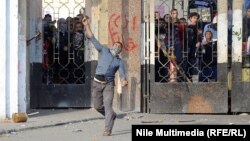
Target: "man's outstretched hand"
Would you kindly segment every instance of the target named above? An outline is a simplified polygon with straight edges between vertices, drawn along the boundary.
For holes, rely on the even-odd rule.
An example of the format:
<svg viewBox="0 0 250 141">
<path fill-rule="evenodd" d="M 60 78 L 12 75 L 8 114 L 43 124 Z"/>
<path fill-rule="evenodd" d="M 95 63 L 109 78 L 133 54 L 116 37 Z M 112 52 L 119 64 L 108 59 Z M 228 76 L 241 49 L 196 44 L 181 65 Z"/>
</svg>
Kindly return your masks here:
<svg viewBox="0 0 250 141">
<path fill-rule="evenodd" d="M 85 26 L 88 25 L 88 17 L 86 16 L 84 16 L 82 20 L 82 24 Z"/>
<path fill-rule="evenodd" d="M 88 16 L 84 16 L 82 20 L 82 24 L 83 24 L 86 30 L 86 34 L 88 38 L 91 38 L 93 35 L 93 33 L 90 28 L 88 20 L 90 18 Z"/>
<path fill-rule="evenodd" d="M 128 81 L 126 80 L 122 80 L 121 83 L 122 83 L 122 87 L 127 86 L 128 85 Z"/>
</svg>

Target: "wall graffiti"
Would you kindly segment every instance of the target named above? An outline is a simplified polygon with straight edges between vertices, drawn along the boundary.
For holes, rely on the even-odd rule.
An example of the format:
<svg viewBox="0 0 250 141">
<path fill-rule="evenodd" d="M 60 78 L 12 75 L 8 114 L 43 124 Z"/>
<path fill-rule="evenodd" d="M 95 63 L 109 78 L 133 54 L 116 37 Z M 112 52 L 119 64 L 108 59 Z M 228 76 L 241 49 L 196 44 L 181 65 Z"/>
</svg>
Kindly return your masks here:
<svg viewBox="0 0 250 141">
<path fill-rule="evenodd" d="M 137 45 L 136 41 L 132 37 L 128 35 L 127 36 L 121 31 L 128 30 L 131 35 L 134 35 L 130 32 L 134 33 L 136 32 L 137 26 L 137 18 L 138 17 L 134 16 L 131 18 L 130 19 L 127 15 L 123 16 L 116 14 L 112 14 L 109 19 L 109 34 L 111 38 L 112 44 L 119 41 L 120 43 L 121 41 L 124 45 L 124 49 L 129 52 L 133 50 L 137 47 Z"/>
</svg>

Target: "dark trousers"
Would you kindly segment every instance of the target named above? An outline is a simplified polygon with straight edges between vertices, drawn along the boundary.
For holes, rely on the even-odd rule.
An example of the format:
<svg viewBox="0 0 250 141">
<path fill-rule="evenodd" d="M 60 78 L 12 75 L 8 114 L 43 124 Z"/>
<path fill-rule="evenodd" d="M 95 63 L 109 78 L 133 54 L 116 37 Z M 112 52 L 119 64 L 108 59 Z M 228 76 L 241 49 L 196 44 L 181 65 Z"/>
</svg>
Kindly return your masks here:
<svg viewBox="0 0 250 141">
<path fill-rule="evenodd" d="M 105 117 L 105 128 L 109 130 L 109 131 L 113 131 L 112 130 L 114 124 L 114 120 L 116 116 L 116 114 L 114 111 L 112 106 L 113 106 L 114 88 L 114 81 L 103 84 L 95 81 L 93 83 L 93 90 L 92 92 L 93 96 L 94 108 Z"/>
</svg>

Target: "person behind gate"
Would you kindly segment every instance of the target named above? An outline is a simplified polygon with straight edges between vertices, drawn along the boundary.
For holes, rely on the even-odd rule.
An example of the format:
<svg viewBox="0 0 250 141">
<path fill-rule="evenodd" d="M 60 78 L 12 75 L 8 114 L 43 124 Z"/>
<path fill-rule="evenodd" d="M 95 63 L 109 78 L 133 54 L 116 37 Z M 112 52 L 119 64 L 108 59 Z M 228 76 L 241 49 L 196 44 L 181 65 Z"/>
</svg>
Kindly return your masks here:
<svg viewBox="0 0 250 141">
<path fill-rule="evenodd" d="M 114 125 L 114 122 L 116 118 L 116 114 L 113 110 L 112 106 L 114 94 L 114 85 L 115 73 L 119 70 L 121 81 L 122 86 L 126 86 L 128 83 L 126 79 L 126 74 L 124 65 L 123 61 L 119 58 L 119 54 L 120 54 L 122 50 L 123 44 L 119 42 L 114 43 L 112 47 L 108 48 L 100 44 L 99 42 L 94 36 L 92 32 L 88 23 L 88 21 L 85 17 L 82 21 L 82 22 L 86 30 L 86 34 L 89 39 L 95 47 L 99 53 L 100 55 L 93 83 L 93 89 L 92 94 L 93 96 L 94 108 L 105 117 L 105 126 L 103 134 L 103 136 L 110 136 L 112 132 L 112 129 Z"/>
</svg>

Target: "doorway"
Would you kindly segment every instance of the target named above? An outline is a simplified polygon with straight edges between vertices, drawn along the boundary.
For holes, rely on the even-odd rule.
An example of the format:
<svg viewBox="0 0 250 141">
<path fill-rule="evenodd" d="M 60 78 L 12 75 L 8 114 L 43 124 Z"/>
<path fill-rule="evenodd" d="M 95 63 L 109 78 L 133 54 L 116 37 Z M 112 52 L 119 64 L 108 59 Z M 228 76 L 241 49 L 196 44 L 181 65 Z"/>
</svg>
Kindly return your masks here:
<svg viewBox="0 0 250 141">
<path fill-rule="evenodd" d="M 29 6 L 29 24 L 30 34 L 41 33 L 40 39 L 37 39 L 31 43 L 30 48 L 30 96 L 31 108 L 82 108 L 91 107 L 91 78 L 92 64 L 86 61 L 85 42 L 84 32 L 82 27 L 81 20 L 85 14 L 86 7 L 85 6 L 85 0 L 76 0 L 72 1 L 66 0 L 31 0 Z"/>
</svg>

